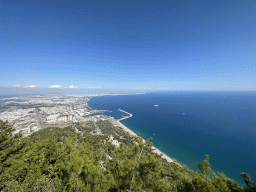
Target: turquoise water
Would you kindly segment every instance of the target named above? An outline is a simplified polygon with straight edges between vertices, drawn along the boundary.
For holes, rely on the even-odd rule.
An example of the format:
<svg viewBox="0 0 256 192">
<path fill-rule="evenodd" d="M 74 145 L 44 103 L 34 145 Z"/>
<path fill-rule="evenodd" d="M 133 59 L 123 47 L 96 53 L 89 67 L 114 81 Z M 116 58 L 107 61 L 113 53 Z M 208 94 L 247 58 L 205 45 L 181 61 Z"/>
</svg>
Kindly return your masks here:
<svg viewBox="0 0 256 192">
<path fill-rule="evenodd" d="M 245 172 L 249 174 L 255 182 L 256 176 L 255 170 L 256 166 L 256 92 L 171 92 L 167 93 L 152 93 L 141 95 L 131 95 L 111 96 L 97 97 L 90 99 L 88 105 L 94 109 L 113 111 L 104 113 L 117 119 L 121 118 L 128 115 L 118 110 L 118 108 L 133 114 L 133 117 L 123 120 L 122 123 L 135 132 L 139 132 L 144 139 L 153 138 L 154 145 L 166 154 L 173 158 L 177 159 L 180 163 L 192 169 L 196 169 L 197 162 L 203 161 L 205 153 L 210 156 L 210 162 L 214 171 L 224 172 L 224 174 L 238 182 L 240 185 L 244 185 L 242 180 L 239 175 L 240 172 Z M 155 108 L 154 105 L 160 105 Z"/>
</svg>

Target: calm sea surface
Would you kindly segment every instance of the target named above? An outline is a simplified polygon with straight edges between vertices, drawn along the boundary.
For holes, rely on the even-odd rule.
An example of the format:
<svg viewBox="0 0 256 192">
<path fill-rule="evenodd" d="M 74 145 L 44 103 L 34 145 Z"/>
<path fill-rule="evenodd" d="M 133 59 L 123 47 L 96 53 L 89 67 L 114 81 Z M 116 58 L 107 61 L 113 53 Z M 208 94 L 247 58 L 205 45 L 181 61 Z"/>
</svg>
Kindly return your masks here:
<svg viewBox="0 0 256 192">
<path fill-rule="evenodd" d="M 122 121 L 122 123 L 135 132 L 139 132 L 144 139 L 153 138 L 154 145 L 167 155 L 178 160 L 181 164 L 193 169 L 197 170 L 196 164 L 203 161 L 205 153 L 210 156 L 210 163 L 214 171 L 222 172 L 227 176 L 232 178 L 240 184 L 244 185 L 242 180 L 239 175 L 240 172 L 247 172 L 255 182 L 256 178 L 256 92 L 170 92 L 166 93 L 151 93 L 139 95 L 106 96 L 91 98 L 88 104 L 92 109 L 108 110 L 113 112 L 104 113 L 118 119 L 128 115 L 118 110 L 118 108 L 133 114 L 133 117 Z M 153 106 L 158 104 L 158 108 Z"/>
</svg>

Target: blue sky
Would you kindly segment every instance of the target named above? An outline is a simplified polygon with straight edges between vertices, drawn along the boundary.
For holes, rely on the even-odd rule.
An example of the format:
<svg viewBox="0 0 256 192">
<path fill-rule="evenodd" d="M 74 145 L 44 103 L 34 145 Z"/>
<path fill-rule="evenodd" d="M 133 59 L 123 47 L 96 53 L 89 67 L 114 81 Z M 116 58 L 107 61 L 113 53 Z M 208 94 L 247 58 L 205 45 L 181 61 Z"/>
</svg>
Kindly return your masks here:
<svg viewBox="0 0 256 192">
<path fill-rule="evenodd" d="M 23 1 L 0 0 L 0 86 L 29 86 L 46 87 L 61 85 L 61 88 L 73 86 L 78 88 L 91 87 L 99 87 L 103 89 L 141 89 L 197 90 L 256 90 L 256 4 L 254 0 L 241 1 L 237 0 L 231 1 L 210 1 L 204 0 L 196 1 L 130 0 L 89 0 L 65 0 Z"/>
</svg>

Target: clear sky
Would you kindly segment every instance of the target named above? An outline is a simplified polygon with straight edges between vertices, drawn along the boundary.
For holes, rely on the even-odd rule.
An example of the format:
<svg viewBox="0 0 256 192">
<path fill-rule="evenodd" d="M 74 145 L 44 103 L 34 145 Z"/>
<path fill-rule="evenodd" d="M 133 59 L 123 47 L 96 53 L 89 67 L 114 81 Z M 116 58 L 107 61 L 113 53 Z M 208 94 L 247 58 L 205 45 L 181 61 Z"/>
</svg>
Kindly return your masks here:
<svg viewBox="0 0 256 192">
<path fill-rule="evenodd" d="M 24 0 L 0 0 L 0 86 L 29 86 L 33 85 L 39 87 L 68 87 L 72 86 L 80 88 L 89 87 L 134 89 L 204 90 L 256 90 L 256 0 L 230 0 L 226 1 L 220 0 L 195 0 L 191 1 L 183 0 L 90 0 L 34 0 L 30 1 Z"/>
</svg>

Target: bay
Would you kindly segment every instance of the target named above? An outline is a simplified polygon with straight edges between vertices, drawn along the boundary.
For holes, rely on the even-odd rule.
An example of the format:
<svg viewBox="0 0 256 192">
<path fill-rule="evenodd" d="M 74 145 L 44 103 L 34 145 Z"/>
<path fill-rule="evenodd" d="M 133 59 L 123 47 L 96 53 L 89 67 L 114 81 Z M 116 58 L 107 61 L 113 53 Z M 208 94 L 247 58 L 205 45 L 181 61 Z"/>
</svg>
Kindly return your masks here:
<svg viewBox="0 0 256 192">
<path fill-rule="evenodd" d="M 156 92 L 147 94 L 110 96 L 94 97 L 88 102 L 88 106 L 94 109 L 113 111 L 104 113 L 117 119 L 127 115 L 117 109 L 121 109 L 133 114 L 133 117 L 120 121 L 137 134 L 139 132 L 144 139 L 153 138 L 154 145 L 167 155 L 175 159 L 183 165 L 185 165 L 191 169 L 197 170 L 196 164 L 203 161 L 205 153 L 210 156 L 210 163 L 214 171 L 222 172 L 228 177 L 233 179 L 244 187 L 244 183 L 238 173 L 244 172 L 248 173 L 255 182 L 256 176 L 255 170 L 256 164 L 256 92 Z M 158 104 L 158 107 L 153 106 Z"/>
</svg>

